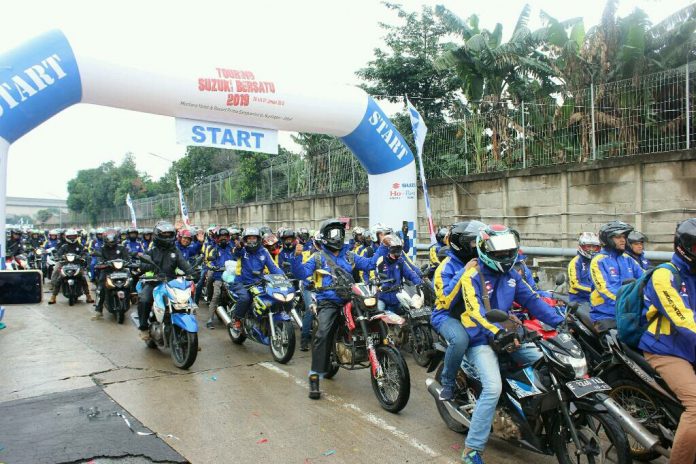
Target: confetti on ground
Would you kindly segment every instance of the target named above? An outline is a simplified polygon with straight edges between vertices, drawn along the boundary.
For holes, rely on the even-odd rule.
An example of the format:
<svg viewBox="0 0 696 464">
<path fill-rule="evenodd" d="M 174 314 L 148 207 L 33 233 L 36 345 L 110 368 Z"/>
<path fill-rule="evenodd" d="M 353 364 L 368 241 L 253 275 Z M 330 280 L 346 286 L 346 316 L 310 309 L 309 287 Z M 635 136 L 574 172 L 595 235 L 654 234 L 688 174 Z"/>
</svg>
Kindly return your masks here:
<svg viewBox="0 0 696 464">
<path fill-rule="evenodd" d="M 454 444 L 450 446 L 451 449 L 459 451 L 460 449 L 461 451 L 462 446 L 459 444 Z"/>
<path fill-rule="evenodd" d="M 336 454 L 336 450 L 328 450 L 321 454 L 324 456 L 330 456 Z"/>
<path fill-rule="evenodd" d="M 212 376 L 211 375 L 210 380 L 215 381 L 217 380 L 217 376 Z"/>
<path fill-rule="evenodd" d="M 263 438 L 259 440 L 255 443 L 260 444 L 267 443 L 269 440 L 267 438 Z"/>
</svg>

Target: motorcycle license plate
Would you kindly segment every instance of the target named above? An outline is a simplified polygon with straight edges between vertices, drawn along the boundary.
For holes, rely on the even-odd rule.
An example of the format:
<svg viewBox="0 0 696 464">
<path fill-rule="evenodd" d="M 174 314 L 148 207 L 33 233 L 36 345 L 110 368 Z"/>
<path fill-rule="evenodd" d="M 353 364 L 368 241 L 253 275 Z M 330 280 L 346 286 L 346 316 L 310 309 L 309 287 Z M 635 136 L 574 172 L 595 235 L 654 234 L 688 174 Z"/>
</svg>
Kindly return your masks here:
<svg viewBox="0 0 696 464">
<path fill-rule="evenodd" d="M 577 380 L 565 383 L 570 391 L 574 394 L 576 398 L 581 398 L 591 393 L 611 390 L 611 386 L 607 385 L 601 378 L 592 377 L 592 378 Z"/>
</svg>

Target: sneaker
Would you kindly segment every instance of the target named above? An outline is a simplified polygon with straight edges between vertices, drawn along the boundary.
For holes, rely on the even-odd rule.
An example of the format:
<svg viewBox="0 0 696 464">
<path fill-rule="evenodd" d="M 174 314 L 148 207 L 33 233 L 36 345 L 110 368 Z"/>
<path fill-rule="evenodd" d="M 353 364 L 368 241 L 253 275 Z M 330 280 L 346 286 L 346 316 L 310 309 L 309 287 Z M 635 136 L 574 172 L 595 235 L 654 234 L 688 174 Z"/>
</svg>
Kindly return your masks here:
<svg viewBox="0 0 696 464">
<path fill-rule="evenodd" d="M 309 340 L 302 337 L 300 347 L 300 351 L 305 352 L 309 351 Z"/>
<path fill-rule="evenodd" d="M 481 455 L 477 450 L 465 449 L 462 455 L 462 462 L 465 464 L 485 464 Z"/>
<path fill-rule="evenodd" d="M 92 315 L 91 320 L 99 320 L 103 319 L 103 316 L 102 312 L 94 312 L 96 313 Z"/>
<path fill-rule="evenodd" d="M 214 322 L 212 318 L 206 322 L 206 327 L 209 329 L 215 329 Z"/>
<path fill-rule="evenodd" d="M 151 336 L 150 335 L 149 330 L 141 330 L 139 331 L 140 339 L 145 342 L 149 342 L 151 340 Z"/>
<path fill-rule="evenodd" d="M 49 305 L 56 304 L 56 296 L 54 295 L 52 295 L 49 300 L 48 303 Z"/>
<path fill-rule="evenodd" d="M 92 297 L 91 294 L 88 294 L 86 297 L 86 303 L 90 304 L 91 303 L 95 303 L 95 301 Z"/>
<path fill-rule="evenodd" d="M 438 399 L 440 401 L 451 401 L 454 397 L 454 391 L 453 387 L 449 386 L 443 386 L 440 392 Z"/>
<path fill-rule="evenodd" d="M 319 374 L 311 374 L 309 377 L 309 399 L 319 400 L 321 396 L 321 392 L 319 388 Z"/>
</svg>

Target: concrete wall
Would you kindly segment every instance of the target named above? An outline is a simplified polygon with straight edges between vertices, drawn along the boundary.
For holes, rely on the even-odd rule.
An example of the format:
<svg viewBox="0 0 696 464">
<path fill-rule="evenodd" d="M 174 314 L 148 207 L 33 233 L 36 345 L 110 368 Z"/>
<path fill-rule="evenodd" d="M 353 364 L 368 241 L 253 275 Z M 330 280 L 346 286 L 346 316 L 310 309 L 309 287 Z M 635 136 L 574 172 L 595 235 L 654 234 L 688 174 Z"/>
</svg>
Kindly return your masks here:
<svg viewBox="0 0 696 464">
<path fill-rule="evenodd" d="M 655 250 L 670 250 L 674 226 L 679 220 L 696 216 L 696 150 L 661 154 L 609 159 L 580 165 L 573 164 L 477 175 L 453 181 L 432 182 L 429 186 L 435 224 L 446 225 L 468 218 L 481 219 L 485 222 L 502 222 L 519 230 L 526 245 L 533 246 L 574 246 L 575 239 L 581 231 L 596 231 L 601 224 L 615 218 L 629 222 L 648 235 L 652 242 L 648 248 Z M 353 218 L 352 225 L 368 226 L 368 194 L 364 193 L 276 200 L 272 203 L 257 203 L 216 210 L 193 212 L 192 222 L 196 224 L 256 225 L 267 224 L 274 228 L 281 226 L 317 228 L 320 222 L 329 217 L 345 216 Z M 422 241 L 427 230 L 423 198 L 419 197 L 419 229 Z M 148 221 L 142 226 L 151 226 L 154 221 Z"/>
</svg>

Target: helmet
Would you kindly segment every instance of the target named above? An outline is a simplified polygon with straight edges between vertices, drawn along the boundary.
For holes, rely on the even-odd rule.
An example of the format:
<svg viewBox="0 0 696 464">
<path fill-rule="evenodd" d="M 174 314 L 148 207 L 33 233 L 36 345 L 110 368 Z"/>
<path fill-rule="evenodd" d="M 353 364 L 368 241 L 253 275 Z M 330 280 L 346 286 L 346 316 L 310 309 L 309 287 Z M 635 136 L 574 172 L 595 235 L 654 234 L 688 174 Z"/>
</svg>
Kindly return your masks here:
<svg viewBox="0 0 696 464">
<path fill-rule="evenodd" d="M 696 272 L 696 218 L 690 218 L 678 224 L 675 232 L 674 245 L 675 253 L 680 256 L 683 260 L 689 264 L 691 273 Z"/>
<path fill-rule="evenodd" d="M 479 232 L 487 226 L 479 221 L 474 220 L 455 223 L 449 232 L 449 245 L 450 249 L 458 259 L 465 263 L 476 257 L 476 243 Z"/>
<path fill-rule="evenodd" d="M 77 231 L 73 229 L 67 229 L 65 232 L 65 238 L 66 242 L 73 244 L 77 242 L 78 235 Z M 14 230 L 13 233 L 15 233 Z"/>
<path fill-rule="evenodd" d="M 352 233 L 353 239 L 357 241 L 357 237 L 359 236 L 363 236 L 365 233 L 365 229 L 361 227 L 357 226 L 353 228 Z"/>
<path fill-rule="evenodd" d="M 280 250 L 279 243 L 278 239 L 275 234 L 267 234 L 269 233 L 263 235 L 263 246 L 273 255 L 278 254 Z"/>
<path fill-rule="evenodd" d="M 299 228 L 298 231 L 298 237 L 300 241 L 304 243 L 305 242 L 309 240 L 310 236 L 309 230 L 305 228 Z"/>
<path fill-rule="evenodd" d="M 229 229 L 230 235 L 230 239 L 233 240 L 237 240 L 241 235 L 241 230 L 238 228 L 234 227 L 230 227 Z"/>
<path fill-rule="evenodd" d="M 108 229 L 110 230 L 106 230 L 103 234 L 104 246 L 109 248 L 113 248 L 117 245 L 118 235 L 117 231 L 114 229 Z"/>
<path fill-rule="evenodd" d="M 186 228 L 181 228 L 177 233 L 177 240 L 181 243 L 182 239 L 186 238 L 189 239 L 189 244 L 192 239 L 192 235 L 190 230 Z"/>
<path fill-rule="evenodd" d="M 319 240 L 323 247 L 325 247 L 333 251 L 337 251 L 343 248 L 345 236 L 345 225 L 337 219 L 328 219 L 321 224 L 319 232 Z"/>
<path fill-rule="evenodd" d="M 106 231 L 106 229 L 100 227 L 95 230 L 95 234 L 97 237 L 102 236 L 103 236 Z"/>
<path fill-rule="evenodd" d="M 388 247 L 388 254 L 387 258 L 391 260 L 398 259 L 401 255 L 403 251 L 403 242 L 399 236 L 395 235 L 388 235 L 384 237 L 382 244 Z"/>
<path fill-rule="evenodd" d="M 157 223 L 155 227 L 153 232 L 154 240 L 154 244 L 159 247 L 163 248 L 167 248 L 172 246 L 176 239 L 176 231 L 174 227 L 170 222 L 162 221 Z"/>
<path fill-rule="evenodd" d="M 219 246 L 225 247 L 230 241 L 230 230 L 225 227 L 221 227 L 217 229 L 216 242 Z"/>
<path fill-rule="evenodd" d="M 445 243 L 446 245 L 445 240 L 449 232 L 449 230 L 448 229 L 443 227 L 438 230 L 436 234 L 436 238 L 437 242 L 444 245 Z"/>
<path fill-rule="evenodd" d="M 293 250 L 295 247 L 295 243 L 296 235 L 293 229 L 285 229 L 280 235 L 280 240 L 282 241 L 283 247 L 287 250 Z"/>
<path fill-rule="evenodd" d="M 634 230 L 628 234 L 627 240 L 629 244 L 640 243 L 642 243 L 648 241 L 648 237 L 644 234 L 638 231 Z"/>
<path fill-rule="evenodd" d="M 621 221 L 612 221 L 601 226 L 599 230 L 599 238 L 602 246 L 609 249 L 615 249 L 615 245 L 612 239 L 610 238 L 623 235 L 626 236 L 633 231 L 633 227 L 626 223 Z"/>
<path fill-rule="evenodd" d="M 260 232 L 258 228 L 251 227 L 246 229 L 245 229 L 242 236 L 242 240 L 244 244 L 245 249 L 249 252 L 256 252 L 260 248 L 261 244 L 261 236 Z M 249 243 L 248 239 L 251 237 L 256 237 L 256 239 L 253 243 Z"/>
<path fill-rule="evenodd" d="M 137 236 L 139 234 L 139 230 L 138 229 L 134 227 L 131 227 L 127 229 L 127 232 L 129 235 L 134 233 Z"/>
<path fill-rule="evenodd" d="M 578 241 L 578 252 L 583 256 L 590 259 L 599 252 L 600 248 L 600 244 L 599 237 L 595 233 L 591 232 L 584 232 L 580 234 Z"/>
<path fill-rule="evenodd" d="M 145 228 L 142 230 L 142 234 L 143 236 L 148 235 L 152 235 L 153 231 L 151 228 Z"/>
<path fill-rule="evenodd" d="M 272 229 L 268 226 L 263 226 L 259 228 L 259 232 L 260 232 L 262 237 L 266 235 L 267 234 L 273 234 L 273 233 Z"/>
<path fill-rule="evenodd" d="M 506 273 L 511 270 L 517 259 L 519 246 L 518 236 L 510 229 L 504 225 L 494 224 L 484 228 L 479 232 L 476 244 L 479 259 L 487 266 L 494 271 L 500 273 Z"/>
<path fill-rule="evenodd" d="M 378 223 L 371 227 L 371 231 L 372 241 L 378 243 L 380 242 L 381 237 L 379 237 L 379 234 L 384 235 L 389 235 L 394 231 L 390 227 L 386 226 L 381 223 Z"/>
<path fill-rule="evenodd" d="M 57 239 L 57 238 L 59 234 L 59 230 L 57 229 L 53 229 L 48 232 L 48 237 L 53 239 L 53 240 Z"/>
</svg>

